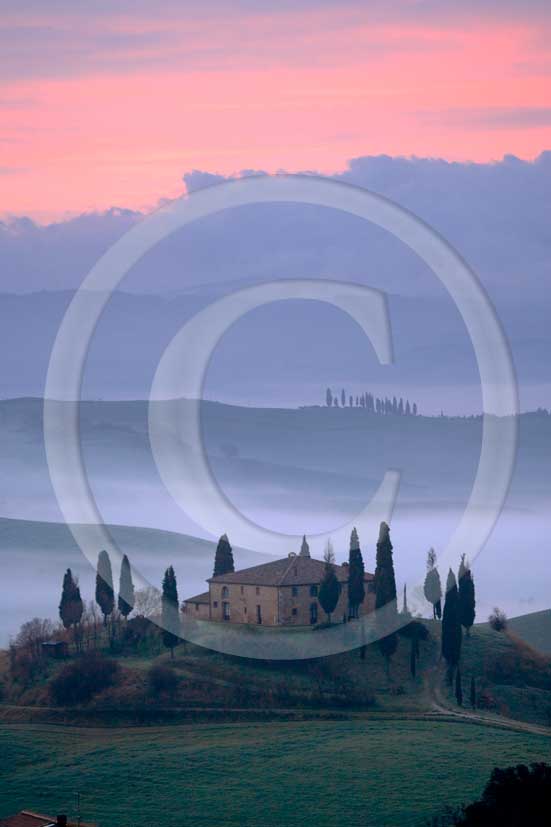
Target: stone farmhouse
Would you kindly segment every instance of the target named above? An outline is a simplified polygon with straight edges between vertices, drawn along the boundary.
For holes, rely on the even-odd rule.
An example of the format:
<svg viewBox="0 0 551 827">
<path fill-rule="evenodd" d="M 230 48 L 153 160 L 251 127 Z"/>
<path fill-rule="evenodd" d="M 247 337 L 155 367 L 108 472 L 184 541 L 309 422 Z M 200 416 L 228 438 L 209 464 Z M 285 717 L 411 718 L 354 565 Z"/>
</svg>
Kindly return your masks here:
<svg viewBox="0 0 551 827">
<path fill-rule="evenodd" d="M 192 618 L 242 624 L 253 624 L 269 626 L 303 626 L 314 625 L 325 620 L 326 616 L 318 600 L 319 588 L 323 578 L 325 563 L 311 557 L 305 537 L 299 554 L 291 552 L 287 557 L 249 568 L 212 577 L 208 581 L 209 591 L 184 600 L 182 611 Z M 336 621 L 348 618 L 348 563 L 333 566 L 341 588 L 338 604 L 332 616 Z M 375 607 L 374 574 L 365 573 L 365 598 L 360 608 L 360 614 L 370 613 Z"/>
</svg>

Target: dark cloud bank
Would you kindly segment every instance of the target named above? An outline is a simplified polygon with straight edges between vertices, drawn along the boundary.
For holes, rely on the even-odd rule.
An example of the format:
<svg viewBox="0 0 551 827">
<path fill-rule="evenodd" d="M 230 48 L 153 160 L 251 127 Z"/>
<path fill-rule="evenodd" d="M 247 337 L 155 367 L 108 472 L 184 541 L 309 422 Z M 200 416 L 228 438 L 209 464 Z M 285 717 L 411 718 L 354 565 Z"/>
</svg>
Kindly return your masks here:
<svg viewBox="0 0 551 827">
<path fill-rule="evenodd" d="M 307 302 L 256 311 L 229 333 L 212 366 L 211 393 L 233 401 L 260 401 L 262 385 L 266 403 L 312 402 L 319 386 L 338 381 L 359 387 L 364 380 L 413 389 L 447 385 L 442 406 L 456 409 L 452 388 L 476 387 L 478 380 L 472 350 L 453 304 L 430 271 L 406 248 L 383 231 L 332 210 L 295 205 L 266 205 L 223 212 L 178 232 L 154 248 L 129 273 L 99 326 L 89 362 L 88 394 L 118 397 L 145 396 L 159 355 L 180 324 L 217 296 L 243 285 L 271 278 L 301 277 L 346 279 L 378 287 L 389 294 L 397 357 L 395 368 L 378 368 L 370 348 L 342 315 Z M 504 323 L 523 386 L 525 407 L 548 403 L 548 354 L 551 344 L 545 307 L 549 292 L 551 249 L 551 152 L 544 152 L 532 162 L 509 156 L 492 164 L 456 163 L 437 159 L 373 157 L 355 158 L 335 179 L 370 188 L 406 207 L 440 232 L 475 269 Z M 51 345 L 71 292 L 76 289 L 99 256 L 143 215 L 115 207 L 105 213 L 83 215 L 61 223 L 39 226 L 24 216 L 0 224 L 0 254 L 3 294 L 0 330 L 2 373 L 1 396 L 41 393 Z M 195 169 L 183 176 L 189 192 L 222 182 L 224 177 Z M 475 391 L 462 407 L 478 409 L 480 400 Z M 239 174 L 262 174 L 251 169 Z"/>
</svg>

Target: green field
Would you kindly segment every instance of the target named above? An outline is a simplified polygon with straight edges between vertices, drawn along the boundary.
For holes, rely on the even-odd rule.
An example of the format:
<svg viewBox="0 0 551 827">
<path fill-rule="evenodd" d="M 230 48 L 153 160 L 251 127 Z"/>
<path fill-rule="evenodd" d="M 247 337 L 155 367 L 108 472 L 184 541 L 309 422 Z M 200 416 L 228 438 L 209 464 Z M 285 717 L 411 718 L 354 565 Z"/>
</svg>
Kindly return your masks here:
<svg viewBox="0 0 551 827">
<path fill-rule="evenodd" d="M 446 804 L 458 804 L 478 796 L 493 766 L 551 759 L 551 740 L 543 736 L 511 732 L 465 723 L 398 721 L 367 721 L 210 725 L 132 730 L 88 730 L 57 727 L 5 727 L 0 730 L 0 816 L 25 808 L 51 813 L 74 812 L 75 791 L 81 791 L 84 819 L 97 821 L 103 827 L 127 827 L 157 823 L 165 825 L 247 825 L 253 827 L 328 827 L 349 826 L 398 827 L 423 824 L 425 819 Z"/>
</svg>

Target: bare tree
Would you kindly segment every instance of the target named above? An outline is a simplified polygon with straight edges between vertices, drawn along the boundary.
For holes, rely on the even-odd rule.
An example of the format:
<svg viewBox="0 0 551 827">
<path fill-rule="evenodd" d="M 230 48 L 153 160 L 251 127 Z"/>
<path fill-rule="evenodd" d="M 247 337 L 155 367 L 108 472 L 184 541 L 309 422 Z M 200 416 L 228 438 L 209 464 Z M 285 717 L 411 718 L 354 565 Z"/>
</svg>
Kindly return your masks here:
<svg viewBox="0 0 551 827">
<path fill-rule="evenodd" d="M 41 649 L 42 643 L 48 641 L 52 636 L 54 629 L 54 625 L 50 619 L 34 618 L 24 623 L 21 627 L 15 641 L 16 647 L 26 649 L 32 657 L 38 658 L 41 654 Z"/>
<path fill-rule="evenodd" d="M 160 614 L 161 608 L 161 594 L 159 590 L 151 586 L 135 591 L 134 609 L 137 616 L 142 616 L 147 618 L 151 618 Z"/>
</svg>

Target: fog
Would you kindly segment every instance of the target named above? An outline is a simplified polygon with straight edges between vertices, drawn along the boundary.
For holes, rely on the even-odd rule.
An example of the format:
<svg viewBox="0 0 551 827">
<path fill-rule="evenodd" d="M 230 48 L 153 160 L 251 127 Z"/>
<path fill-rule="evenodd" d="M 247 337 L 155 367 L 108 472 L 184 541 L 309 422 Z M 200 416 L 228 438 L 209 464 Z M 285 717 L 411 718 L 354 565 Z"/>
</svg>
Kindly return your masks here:
<svg viewBox="0 0 551 827">
<path fill-rule="evenodd" d="M 480 442 L 480 420 L 414 417 L 370 417 L 356 410 L 311 409 L 288 411 L 228 408 L 209 404 L 203 406 L 203 434 L 215 479 L 230 501 L 244 514 L 262 526 L 282 533 L 311 535 L 336 529 L 357 515 L 375 491 L 387 468 L 402 468 L 402 479 L 391 525 L 398 589 L 407 583 L 411 604 L 425 613 L 428 607 L 414 589 L 424 579 L 426 552 L 431 545 L 441 554 L 463 514 L 477 465 Z M 204 590 L 212 570 L 214 538 L 190 519 L 165 490 L 154 463 L 147 436 L 146 403 L 87 403 L 81 407 L 82 445 L 90 483 L 105 523 L 145 528 L 114 528 L 119 547 L 128 554 L 136 570 L 158 587 L 165 568 L 172 563 L 176 569 L 181 599 Z M 0 480 L 0 555 L 1 562 L 0 641 L 3 645 L 25 620 L 37 615 L 56 619 L 63 573 L 69 565 L 78 574 L 84 599 L 93 598 L 94 572 L 64 526 L 51 525 L 63 520 L 50 483 L 42 439 L 41 404 L 37 399 L 1 402 L 3 471 Z M 550 607 L 551 587 L 548 474 L 551 418 L 546 415 L 521 417 L 519 453 L 509 499 L 493 533 L 473 563 L 477 592 L 477 618 L 483 621 L 497 604 L 511 616 Z M 262 547 L 235 551 L 238 568 L 268 557 Z M 359 536 L 367 569 L 374 570 L 376 536 Z M 311 544 L 313 556 L 321 557 L 324 544 L 314 539 Z M 348 548 L 336 546 L 337 561 L 346 559 Z M 290 538 L 288 551 L 298 550 Z"/>
</svg>

